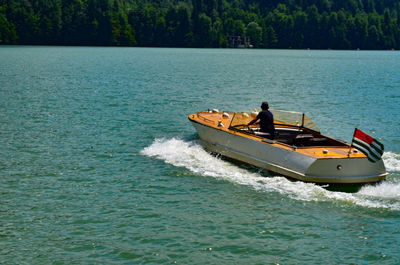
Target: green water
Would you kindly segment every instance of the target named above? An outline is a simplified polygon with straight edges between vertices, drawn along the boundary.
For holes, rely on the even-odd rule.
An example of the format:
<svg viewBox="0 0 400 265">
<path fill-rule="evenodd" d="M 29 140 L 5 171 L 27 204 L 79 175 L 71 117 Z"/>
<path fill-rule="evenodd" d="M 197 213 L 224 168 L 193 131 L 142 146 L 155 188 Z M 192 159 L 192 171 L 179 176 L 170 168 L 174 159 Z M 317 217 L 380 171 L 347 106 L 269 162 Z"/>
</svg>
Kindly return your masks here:
<svg viewBox="0 0 400 265">
<path fill-rule="evenodd" d="M 0 264 L 331 264 L 400 264 L 400 74 L 400 53 L 389 51 L 317 51 L 177 49 L 30 47 L 0 47 Z M 389 174 L 386 181 L 376 186 L 366 186 L 356 193 L 333 191 L 316 185 L 290 181 L 282 177 L 267 176 L 262 172 L 211 156 L 199 146 L 197 134 L 186 118 L 189 113 L 214 108 L 222 110 L 242 111 L 256 108 L 266 99 L 272 108 L 306 112 L 327 135 L 350 142 L 355 126 L 379 139 L 385 146 L 384 160 Z"/>
</svg>

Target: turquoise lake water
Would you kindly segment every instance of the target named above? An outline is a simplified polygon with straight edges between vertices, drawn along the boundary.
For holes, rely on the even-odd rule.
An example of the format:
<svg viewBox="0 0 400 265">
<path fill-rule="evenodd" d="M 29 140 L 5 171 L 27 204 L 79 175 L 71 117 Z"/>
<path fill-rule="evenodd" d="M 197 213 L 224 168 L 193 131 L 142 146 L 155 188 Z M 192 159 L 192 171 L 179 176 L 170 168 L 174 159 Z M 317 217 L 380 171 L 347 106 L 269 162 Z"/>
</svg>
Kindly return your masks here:
<svg viewBox="0 0 400 265">
<path fill-rule="evenodd" d="M 400 264 L 400 53 L 396 51 L 317 51 L 281 50 L 180 49 L 63 47 L 0 47 L 0 264 L 323 264 Z M 317 185 L 290 181 L 282 177 L 267 175 L 255 169 L 226 161 L 206 153 L 198 143 L 198 136 L 186 117 L 189 113 L 210 109 L 242 111 L 258 108 L 263 100 L 269 101 L 271 108 L 305 112 L 318 124 L 324 134 L 350 142 L 355 126 L 380 140 L 385 146 L 384 160 L 388 173 L 387 180 L 376 186 L 365 186 L 355 193 L 332 191 Z"/>
</svg>

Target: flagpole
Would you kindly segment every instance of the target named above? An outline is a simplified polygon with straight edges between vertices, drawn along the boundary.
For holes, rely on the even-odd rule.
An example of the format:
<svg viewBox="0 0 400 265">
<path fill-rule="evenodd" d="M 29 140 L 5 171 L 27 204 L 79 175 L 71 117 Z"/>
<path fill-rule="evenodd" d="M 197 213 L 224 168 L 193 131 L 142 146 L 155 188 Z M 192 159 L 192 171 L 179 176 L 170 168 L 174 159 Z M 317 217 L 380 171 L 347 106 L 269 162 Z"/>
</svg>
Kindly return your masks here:
<svg viewBox="0 0 400 265">
<path fill-rule="evenodd" d="M 353 134 L 352 140 L 350 146 L 348 154 L 348 157 L 350 157 L 351 151 L 352 146 L 355 134 L 355 133 L 357 129 L 358 128 L 355 128 Z"/>
</svg>

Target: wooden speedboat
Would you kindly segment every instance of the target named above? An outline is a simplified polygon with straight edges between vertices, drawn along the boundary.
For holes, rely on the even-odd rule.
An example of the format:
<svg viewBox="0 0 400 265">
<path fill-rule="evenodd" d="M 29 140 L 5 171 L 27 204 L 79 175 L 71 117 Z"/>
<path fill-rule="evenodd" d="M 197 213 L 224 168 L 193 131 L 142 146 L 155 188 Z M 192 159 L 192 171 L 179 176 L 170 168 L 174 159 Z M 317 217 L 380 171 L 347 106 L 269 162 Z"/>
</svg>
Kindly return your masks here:
<svg viewBox="0 0 400 265">
<path fill-rule="evenodd" d="M 246 126 L 257 115 L 257 111 L 249 112 L 220 112 L 216 110 L 193 113 L 188 116 L 190 121 L 197 131 L 202 145 L 208 150 L 226 157 L 259 167 L 274 173 L 298 180 L 323 184 L 355 184 L 374 183 L 383 180 L 387 174 L 382 159 L 374 163 L 368 160 L 364 154 L 347 143 L 321 134 L 319 129 L 307 115 L 301 113 L 277 110 L 269 110 L 273 113 L 276 132 L 274 140 L 267 139 L 264 133 L 259 132 L 259 125 Z"/>
</svg>

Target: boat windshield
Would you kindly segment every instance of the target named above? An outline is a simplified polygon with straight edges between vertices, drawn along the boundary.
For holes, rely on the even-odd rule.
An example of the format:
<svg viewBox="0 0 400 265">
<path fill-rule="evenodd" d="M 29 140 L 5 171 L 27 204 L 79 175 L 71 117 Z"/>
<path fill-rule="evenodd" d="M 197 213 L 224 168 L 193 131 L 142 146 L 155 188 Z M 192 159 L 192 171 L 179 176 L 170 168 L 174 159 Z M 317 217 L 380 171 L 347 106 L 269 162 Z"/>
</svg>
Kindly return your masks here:
<svg viewBox="0 0 400 265">
<path fill-rule="evenodd" d="M 274 116 L 274 124 L 277 125 L 291 127 L 301 127 L 310 129 L 315 131 L 320 132 L 319 127 L 306 115 L 302 113 L 298 112 L 280 110 L 276 110 L 270 109 L 270 110 Z M 243 112 L 236 112 L 232 120 L 230 127 L 237 127 L 248 124 L 252 119 L 254 119 L 260 110 L 253 110 L 255 111 Z"/>
</svg>

